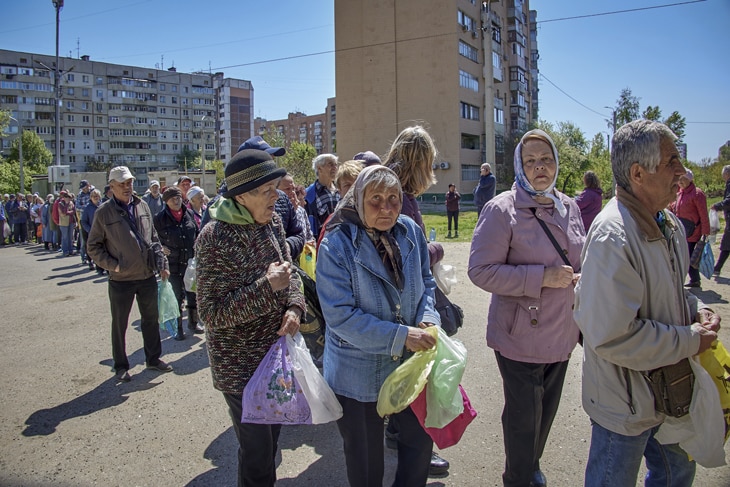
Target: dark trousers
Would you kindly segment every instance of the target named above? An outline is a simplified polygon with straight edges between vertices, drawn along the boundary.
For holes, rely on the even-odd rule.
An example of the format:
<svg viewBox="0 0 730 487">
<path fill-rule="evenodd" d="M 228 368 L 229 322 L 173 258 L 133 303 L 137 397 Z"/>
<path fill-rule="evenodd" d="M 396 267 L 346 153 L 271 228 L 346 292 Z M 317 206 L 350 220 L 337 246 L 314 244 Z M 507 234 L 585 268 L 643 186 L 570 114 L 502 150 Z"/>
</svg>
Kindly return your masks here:
<svg viewBox="0 0 730 487">
<path fill-rule="evenodd" d="M 505 468 L 503 475 L 503 483 L 505 487 L 528 487 L 534 471 L 540 469 L 539 461 L 543 453 L 550 429 L 558 408 L 565 376 L 567 371 L 568 361 L 549 364 L 539 364 L 514 361 L 503 357 L 499 352 L 495 352 L 499 369 L 502 376 L 505 400 L 502 418 L 503 433 L 506 457 Z"/>
<path fill-rule="evenodd" d="M 696 269 L 691 266 L 690 265 L 688 273 L 690 282 L 695 282 L 699 283 L 701 280 L 700 273 L 699 269 Z M 690 257 L 691 256 L 697 243 L 698 242 L 688 242 L 688 248 Z"/>
<path fill-rule="evenodd" d="M 452 219 L 454 223 L 454 229 L 457 234 L 458 232 L 458 227 L 459 211 L 448 211 L 447 209 L 448 228 L 448 232 L 450 233 L 452 228 Z"/>
<path fill-rule="evenodd" d="M 242 394 L 223 393 L 239 444 L 238 453 L 238 487 L 270 487 L 275 485 L 276 479 L 276 471 L 275 458 L 278 446 L 278 441 L 281 425 L 254 424 L 241 422 L 242 412 Z"/>
<path fill-rule="evenodd" d="M 111 332 L 114 367 L 116 371 L 123 370 L 129 370 L 129 364 L 126 352 L 126 332 L 128 325 L 129 316 L 133 302 L 136 296 L 138 308 L 141 316 L 141 328 L 143 339 L 144 352 L 147 365 L 156 365 L 160 362 L 161 350 L 161 344 L 158 325 L 157 284 L 156 278 L 153 276 L 147 279 L 131 281 L 116 281 L 110 280 L 108 289 L 112 316 L 112 328 Z"/>
<path fill-rule="evenodd" d="M 24 223 L 14 223 L 14 239 L 15 243 L 25 242 L 27 238 L 27 223 L 23 222 Z"/>
<path fill-rule="evenodd" d="M 730 251 L 721 251 L 718 258 L 713 271 L 719 273 L 727 259 L 730 255 Z"/>
<path fill-rule="evenodd" d="M 343 409 L 343 416 L 337 422 L 338 428 L 342 437 L 349 485 L 353 487 L 382 487 L 384 472 L 383 420 L 377 413 L 375 402 L 367 403 L 336 395 Z M 420 425 L 410 407 L 399 413 L 390 416 L 390 421 L 395 423 L 398 434 L 398 463 L 393 487 L 423 487 L 427 482 L 433 444 L 432 440 Z"/>
<path fill-rule="evenodd" d="M 188 310 L 193 309 L 197 309 L 197 304 L 196 293 L 185 291 L 184 280 L 185 267 L 180 271 L 171 272 L 169 279 L 168 279 L 173 289 L 173 291 L 177 299 L 180 311 L 182 316 L 183 302 L 187 301 L 186 307 Z"/>
</svg>

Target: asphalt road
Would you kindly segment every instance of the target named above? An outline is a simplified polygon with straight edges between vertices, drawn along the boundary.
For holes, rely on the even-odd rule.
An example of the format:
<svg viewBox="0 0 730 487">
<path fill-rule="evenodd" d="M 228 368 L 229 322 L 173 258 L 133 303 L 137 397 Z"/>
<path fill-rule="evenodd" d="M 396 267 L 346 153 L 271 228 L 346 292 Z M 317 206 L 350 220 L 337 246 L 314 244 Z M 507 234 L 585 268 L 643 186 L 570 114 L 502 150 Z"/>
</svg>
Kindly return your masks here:
<svg viewBox="0 0 730 487">
<path fill-rule="evenodd" d="M 164 359 L 174 365 L 174 373 L 161 375 L 144 369 L 137 309 L 133 310 L 127 344 L 133 378 L 130 383 L 116 384 L 111 371 L 110 319 L 106 279 L 80 265 L 78 257 L 60 258 L 38 246 L 0 247 L 0 331 L 2 338 L 0 353 L 0 486 L 206 486 L 235 485 L 237 445 L 222 395 L 212 387 L 204 339 L 194 335 L 179 343 L 162 332 Z M 445 242 L 445 262 L 457 266 L 459 280 L 450 297 L 466 311 L 465 327 L 455 336 L 466 344 L 469 356 L 463 384 L 478 414 L 459 444 L 441 452 L 452 464 L 447 477 L 430 479 L 429 486 L 500 486 L 504 459 L 501 428 L 502 390 L 494 356 L 485 343 L 485 318 L 490 295 L 472 286 L 465 275 L 469 244 Z M 347 486 L 340 438 L 334 424 L 284 427 L 280 442 L 279 486 Z M 590 423 L 580 404 L 580 373 L 581 351 L 578 346 L 571 360 L 562 401 L 541 465 L 551 487 L 581 485 L 590 441 Z M 730 343 L 730 307 L 727 300 L 730 278 L 721 278 L 716 282 L 707 282 L 698 295 L 723 315 L 728 326 L 721 333 L 724 343 Z M 698 467 L 695 486 L 730 487 L 730 466 L 710 470 Z M 387 484 L 391 483 L 395 453 L 386 451 Z"/>
</svg>

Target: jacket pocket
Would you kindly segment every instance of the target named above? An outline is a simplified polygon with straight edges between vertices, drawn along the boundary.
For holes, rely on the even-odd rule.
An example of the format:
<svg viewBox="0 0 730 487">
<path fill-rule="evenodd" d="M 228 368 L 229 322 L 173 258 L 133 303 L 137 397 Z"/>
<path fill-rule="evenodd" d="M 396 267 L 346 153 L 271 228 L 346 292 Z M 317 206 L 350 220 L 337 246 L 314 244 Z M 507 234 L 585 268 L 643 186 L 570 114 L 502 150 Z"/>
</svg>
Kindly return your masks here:
<svg viewBox="0 0 730 487">
<path fill-rule="evenodd" d="M 516 299 L 513 321 L 509 332 L 511 336 L 520 336 L 533 333 L 537 330 L 540 325 L 540 316 L 539 318 L 541 304 L 539 300 L 524 298 Z"/>
</svg>

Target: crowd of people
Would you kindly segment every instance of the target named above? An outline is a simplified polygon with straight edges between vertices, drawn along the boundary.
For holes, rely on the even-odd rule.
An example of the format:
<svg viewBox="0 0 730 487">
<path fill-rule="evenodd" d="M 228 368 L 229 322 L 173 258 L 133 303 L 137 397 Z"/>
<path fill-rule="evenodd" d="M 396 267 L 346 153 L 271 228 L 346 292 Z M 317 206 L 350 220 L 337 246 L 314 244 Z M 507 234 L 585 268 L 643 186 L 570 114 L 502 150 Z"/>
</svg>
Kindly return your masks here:
<svg viewBox="0 0 730 487">
<path fill-rule="evenodd" d="M 428 476 L 448 472 L 449 462 L 433 452 L 433 442 L 409 407 L 388 418 L 386 427 L 375 406 L 384 379 L 414 353 L 432 348 L 436 340 L 425 329 L 442 323 L 434 301 L 433 254 L 443 255 L 443 246 L 427 241 L 418 198 L 436 182 L 432 167 L 438 153 L 433 140 L 422 126 L 404 128 L 382 159 L 368 150 L 342 162 L 333 154 L 320 154 L 311 163 L 317 179 L 304 189 L 274 160 L 286 152 L 257 137 L 247 140 L 225 166 L 225 181 L 213 201 L 186 175 L 165 189 L 155 180 L 141 199 L 132 191 L 134 176 L 124 165 L 110 170 L 107 201 L 85 180 L 76 196 L 64 190 L 43 200 L 36 195 L 7 195 L 2 216 L 12 215 L 13 241 L 24 242 L 35 225 L 42 225 L 37 237 L 48 249 L 74 256 L 74 238 L 83 249 L 79 255 L 93 268 L 108 272 L 114 370 L 118 381 L 131 381 L 124 339 L 134 299 L 140 311 L 146 367 L 164 373 L 173 370 L 162 358 L 157 306 L 158 278 L 170 281 L 180 310 L 175 339 L 185 340 L 183 309 L 187 310 L 188 331 L 205 334 L 214 387 L 222 393 L 238 440 L 238 484 L 267 487 L 276 483 L 276 455 L 281 425 L 242 423 L 242 391 L 277 338 L 297 332 L 308 308 L 300 277 L 293 269 L 306 245 L 317 245 L 316 290 L 326 325 L 322 373 L 344 410 L 337 424 L 342 440 L 348 482 L 353 486 L 383 485 L 385 446 L 397 449 L 396 486 L 426 485 Z M 663 445 L 654 437 L 667 416 L 658 410 L 644 372 L 671 365 L 706 350 L 716 338 L 721 318 L 689 291 L 700 279 L 689 267 L 689 256 L 699 239 L 710 234 L 705 197 L 681 163 L 672 132 L 662 123 L 640 120 L 625 125 L 616 131 L 611 157 L 617 195 L 603 207 L 603 191 L 594 172 L 584 174 L 585 189 L 575 200 L 556 190 L 560 156 L 549 134 L 537 129 L 525 133 L 514 151 L 515 184 L 497 196 L 490 164 L 484 164 L 474 194 L 479 214 L 468 261 L 468 276 L 476 286 L 492 294 L 486 320 L 487 346 L 493 350 L 503 385 L 504 486 L 537 487 L 548 485 L 540 462 L 559 405 L 570 356 L 577 344 L 583 345 L 583 407 L 593 423 L 585 485 L 634 486 L 642 457 L 647 460 L 647 485 L 691 485 L 696 464 L 678 444 Z M 460 193 L 451 184 L 446 194 L 449 228 L 457 238 Z M 191 258 L 196 258 L 196 292 L 185 287 L 184 275 Z M 730 235 L 726 228 L 715 272 L 719 273 L 730 252 Z M 730 213 L 730 168 L 722 170 L 727 184 L 725 198 L 713 207 Z"/>
</svg>

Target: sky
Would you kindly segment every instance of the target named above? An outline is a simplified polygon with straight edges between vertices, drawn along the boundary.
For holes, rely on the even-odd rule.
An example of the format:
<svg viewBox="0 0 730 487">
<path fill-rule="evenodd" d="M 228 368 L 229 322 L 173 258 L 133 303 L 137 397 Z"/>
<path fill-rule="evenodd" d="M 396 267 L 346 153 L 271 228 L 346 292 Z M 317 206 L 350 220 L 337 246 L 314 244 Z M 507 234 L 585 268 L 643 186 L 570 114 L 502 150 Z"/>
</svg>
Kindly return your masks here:
<svg viewBox="0 0 730 487">
<path fill-rule="evenodd" d="M 664 118 L 676 110 L 687 120 L 685 139 L 690 161 L 716 158 L 719 146 L 730 140 L 730 64 L 726 59 L 730 46 L 730 0 L 616 0 L 608 2 L 573 0 L 530 0 L 529 7 L 538 12 L 539 84 L 539 118 L 552 123 L 573 122 L 591 140 L 596 133 L 608 133 L 607 121 L 622 89 L 629 88 L 640 100 L 640 107 L 660 106 Z M 153 68 L 177 67 L 178 71 L 222 71 L 228 77 L 250 80 L 254 88 L 254 115 L 271 120 L 286 118 L 289 112 L 300 111 L 310 115 L 325 112 L 328 97 L 335 96 L 334 27 L 334 2 L 330 0 L 261 2 L 234 0 L 210 0 L 209 8 L 205 2 L 186 0 L 118 0 L 112 3 L 95 0 L 65 0 L 60 26 L 60 55 L 74 58 L 88 54 L 92 60 Z M 0 26 L 0 49 L 55 55 L 55 10 L 51 0 L 2 0 L 2 22 Z M 601 15 L 594 14 L 639 8 L 647 10 Z M 590 16 L 574 20 L 565 17 Z M 678 4 L 661 8 L 648 7 Z"/>
</svg>

